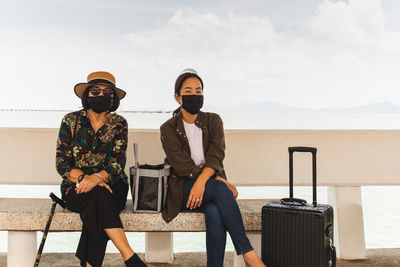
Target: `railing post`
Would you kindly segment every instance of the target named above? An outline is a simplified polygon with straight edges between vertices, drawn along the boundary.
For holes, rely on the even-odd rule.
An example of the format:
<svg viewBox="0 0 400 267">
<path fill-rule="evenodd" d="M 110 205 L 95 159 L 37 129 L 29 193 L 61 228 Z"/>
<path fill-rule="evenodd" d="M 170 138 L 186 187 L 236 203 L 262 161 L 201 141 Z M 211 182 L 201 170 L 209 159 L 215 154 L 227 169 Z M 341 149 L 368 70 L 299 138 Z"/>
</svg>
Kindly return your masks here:
<svg viewBox="0 0 400 267">
<path fill-rule="evenodd" d="M 256 251 L 259 256 L 261 257 L 261 232 L 246 232 L 246 234 L 251 244 Z M 242 255 L 237 256 L 235 251 L 234 250 L 234 254 L 233 265 L 235 267 L 244 267 L 246 266 L 243 259 Z"/>
<path fill-rule="evenodd" d="M 146 262 L 161 263 L 173 263 L 173 232 L 145 232 L 145 243 L 146 241 L 145 250 L 145 258 Z"/>
<path fill-rule="evenodd" d="M 32 267 L 34 263 L 37 251 L 37 233 L 34 231 L 8 231 L 8 241 L 7 264 L 8 267 Z"/>
<path fill-rule="evenodd" d="M 334 242 L 337 249 L 338 257 L 342 259 L 366 259 L 366 252 L 364 232 L 363 213 L 361 198 L 361 186 L 347 187 L 342 187 L 330 186 L 328 189 L 328 202 L 334 207 L 335 225 L 335 233 Z"/>
</svg>

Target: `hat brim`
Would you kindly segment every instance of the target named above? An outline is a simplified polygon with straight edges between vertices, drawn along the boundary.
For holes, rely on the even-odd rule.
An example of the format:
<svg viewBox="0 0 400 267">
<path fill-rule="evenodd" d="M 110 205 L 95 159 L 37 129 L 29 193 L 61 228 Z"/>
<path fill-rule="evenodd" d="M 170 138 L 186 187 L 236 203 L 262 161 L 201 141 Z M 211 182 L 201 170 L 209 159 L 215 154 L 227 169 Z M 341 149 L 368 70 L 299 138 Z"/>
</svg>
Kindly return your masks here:
<svg viewBox="0 0 400 267">
<path fill-rule="evenodd" d="M 75 94 L 81 99 L 85 91 L 89 86 L 93 86 L 95 84 L 85 83 L 79 83 L 75 85 L 74 90 Z M 120 100 L 124 98 L 126 94 L 127 93 L 123 90 L 116 87 L 113 87 L 115 91 L 117 96 Z M 104 85 L 108 85 L 110 84 L 106 84 Z"/>
</svg>

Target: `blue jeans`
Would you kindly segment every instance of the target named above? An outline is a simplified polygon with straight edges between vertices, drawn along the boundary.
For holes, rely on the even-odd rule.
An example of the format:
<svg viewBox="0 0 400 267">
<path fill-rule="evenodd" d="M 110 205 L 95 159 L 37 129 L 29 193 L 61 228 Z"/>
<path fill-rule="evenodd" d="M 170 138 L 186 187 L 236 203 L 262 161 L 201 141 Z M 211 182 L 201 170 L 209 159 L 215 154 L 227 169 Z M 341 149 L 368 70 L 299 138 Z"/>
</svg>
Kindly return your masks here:
<svg viewBox="0 0 400 267">
<path fill-rule="evenodd" d="M 226 241 L 226 232 L 228 231 L 233 242 L 237 255 L 245 254 L 253 249 L 246 235 L 239 207 L 231 191 L 225 183 L 221 181 L 213 179 L 209 179 L 206 184 L 202 204 L 199 209 L 205 214 L 206 232 L 207 267 L 223 266 Z M 192 187 L 195 181 L 190 179 L 185 179 L 183 186 L 183 195 L 182 210 L 188 210 L 186 206 L 190 193 Z"/>
</svg>

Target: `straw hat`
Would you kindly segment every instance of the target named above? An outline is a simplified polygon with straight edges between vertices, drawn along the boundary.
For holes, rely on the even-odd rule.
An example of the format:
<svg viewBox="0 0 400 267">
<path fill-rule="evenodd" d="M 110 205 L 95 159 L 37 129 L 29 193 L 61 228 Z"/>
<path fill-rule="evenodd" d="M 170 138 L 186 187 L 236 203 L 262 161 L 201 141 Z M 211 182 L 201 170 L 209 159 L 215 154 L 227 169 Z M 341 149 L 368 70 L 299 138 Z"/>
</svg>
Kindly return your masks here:
<svg viewBox="0 0 400 267">
<path fill-rule="evenodd" d="M 87 87 L 92 85 L 97 84 L 111 85 L 115 90 L 116 94 L 119 99 L 123 99 L 125 97 L 126 93 L 126 92 L 116 87 L 116 83 L 115 78 L 111 73 L 100 71 L 97 72 L 94 72 L 89 74 L 87 77 L 87 83 L 79 83 L 75 85 L 74 90 L 76 95 L 77 95 L 80 99 L 87 88 Z"/>
</svg>

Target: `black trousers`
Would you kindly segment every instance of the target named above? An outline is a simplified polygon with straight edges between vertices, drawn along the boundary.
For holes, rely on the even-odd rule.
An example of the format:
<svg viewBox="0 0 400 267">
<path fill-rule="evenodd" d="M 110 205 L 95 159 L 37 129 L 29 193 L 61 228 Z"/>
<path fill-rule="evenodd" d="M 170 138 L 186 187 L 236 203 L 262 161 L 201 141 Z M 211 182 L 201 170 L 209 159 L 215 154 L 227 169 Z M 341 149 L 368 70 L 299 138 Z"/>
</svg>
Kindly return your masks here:
<svg viewBox="0 0 400 267">
<path fill-rule="evenodd" d="M 111 188 L 113 192 L 112 195 L 106 188 L 97 186 L 87 193 L 77 194 L 73 187 L 64 197 L 69 210 L 80 214 L 80 217 L 83 223 L 81 235 L 77 250 L 76 255 L 81 261 L 81 266 L 86 266 L 86 262 L 95 267 L 100 267 L 103 261 L 106 249 L 107 243 L 109 239 L 104 230 L 110 228 L 124 228 L 118 214 L 125 208 L 128 190 L 128 185 L 121 181 L 117 181 Z"/>
</svg>

